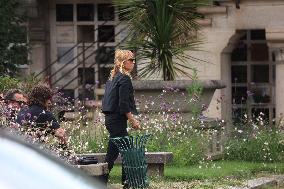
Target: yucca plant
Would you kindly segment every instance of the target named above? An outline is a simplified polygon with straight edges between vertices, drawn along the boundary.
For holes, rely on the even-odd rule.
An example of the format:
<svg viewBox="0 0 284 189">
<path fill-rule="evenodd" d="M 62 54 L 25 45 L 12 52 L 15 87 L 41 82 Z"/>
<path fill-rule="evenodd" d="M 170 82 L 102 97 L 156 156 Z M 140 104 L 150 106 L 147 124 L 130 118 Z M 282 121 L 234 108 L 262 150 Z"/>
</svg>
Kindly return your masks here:
<svg viewBox="0 0 284 189">
<path fill-rule="evenodd" d="M 142 77 L 148 77 L 154 74 L 162 76 L 163 80 L 175 80 L 176 76 L 179 74 L 190 76 L 189 74 L 191 67 L 190 61 L 194 61 L 199 60 L 185 53 L 194 50 L 198 50 L 198 45 L 202 42 L 196 38 L 196 34 L 199 28 L 199 25 L 196 20 L 204 16 L 197 12 L 197 8 L 208 4 L 208 0 L 114 0 L 114 5 L 118 7 L 119 12 L 123 19 L 127 21 L 129 25 L 129 39 L 126 46 L 137 51 L 137 57 L 140 61 L 139 62 L 138 74 Z"/>
</svg>

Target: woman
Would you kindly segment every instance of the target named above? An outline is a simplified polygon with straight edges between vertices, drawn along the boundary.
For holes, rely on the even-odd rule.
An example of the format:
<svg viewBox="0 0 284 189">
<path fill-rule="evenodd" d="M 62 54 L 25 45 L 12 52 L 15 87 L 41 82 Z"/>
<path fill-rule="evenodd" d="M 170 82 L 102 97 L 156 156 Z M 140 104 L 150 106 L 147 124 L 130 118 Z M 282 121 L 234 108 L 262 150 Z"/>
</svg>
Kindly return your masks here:
<svg viewBox="0 0 284 189">
<path fill-rule="evenodd" d="M 131 76 L 130 74 L 134 67 L 135 60 L 134 55 L 131 51 L 127 50 L 121 50 L 119 49 L 115 51 L 114 67 L 111 71 L 109 80 L 106 84 L 105 93 L 104 97 L 102 101 L 102 111 L 105 115 L 105 124 L 111 138 L 118 137 L 123 137 L 128 135 L 127 130 L 127 120 L 131 124 L 134 129 L 139 129 L 140 125 L 133 115 L 138 113 L 135 105 L 134 96 L 133 92 L 134 92 L 131 80 Z M 109 140 L 107 152 L 105 161 L 108 163 L 109 173 L 113 167 L 114 163 L 118 156 L 119 151 L 115 144 Z M 124 186 L 124 188 L 128 188 L 125 175 L 124 170 L 122 170 L 122 183 Z M 107 174 L 106 181 L 109 179 Z"/>
</svg>

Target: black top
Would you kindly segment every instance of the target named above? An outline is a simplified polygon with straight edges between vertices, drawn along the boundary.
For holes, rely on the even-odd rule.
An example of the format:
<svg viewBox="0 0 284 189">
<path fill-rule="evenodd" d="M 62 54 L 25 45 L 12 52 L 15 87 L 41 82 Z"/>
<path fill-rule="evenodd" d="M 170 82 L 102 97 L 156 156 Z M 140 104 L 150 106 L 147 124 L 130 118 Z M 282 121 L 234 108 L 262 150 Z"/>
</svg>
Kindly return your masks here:
<svg viewBox="0 0 284 189">
<path fill-rule="evenodd" d="M 134 98 L 134 91 L 130 77 L 126 75 L 119 72 L 115 75 L 115 76 L 111 81 L 107 81 L 105 89 L 105 93 L 102 102 L 102 112 L 106 114 L 115 114 L 113 113 L 125 114 L 129 112 L 136 115 L 138 114 L 135 103 Z"/>
<path fill-rule="evenodd" d="M 44 107 L 37 105 L 31 105 L 20 110 L 20 111 L 17 116 L 16 122 L 21 125 L 27 124 L 34 125 L 38 127 L 48 127 L 48 126 L 52 129 L 58 129 L 60 126 L 58 122 L 54 116 L 50 111 L 44 109 Z"/>
</svg>

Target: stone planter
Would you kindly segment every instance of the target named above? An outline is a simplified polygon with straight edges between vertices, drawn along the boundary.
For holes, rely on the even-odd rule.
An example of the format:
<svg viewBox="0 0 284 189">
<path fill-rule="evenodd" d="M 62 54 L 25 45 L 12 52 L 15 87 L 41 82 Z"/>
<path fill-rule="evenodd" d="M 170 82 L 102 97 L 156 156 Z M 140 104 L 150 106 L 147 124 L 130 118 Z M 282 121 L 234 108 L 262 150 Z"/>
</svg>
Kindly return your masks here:
<svg viewBox="0 0 284 189">
<path fill-rule="evenodd" d="M 187 88 L 193 83 L 192 80 L 180 80 L 172 81 L 150 80 L 140 80 L 138 81 L 133 81 L 133 85 L 135 92 L 135 96 L 139 113 L 159 112 L 163 111 L 172 112 L 180 112 L 184 114 L 189 115 L 192 111 L 191 103 L 199 103 L 200 106 L 207 107 L 210 103 L 216 89 L 221 89 L 226 86 L 219 80 L 200 80 L 199 82 L 203 89 L 202 96 L 198 101 L 194 102 L 191 101 L 191 97 L 187 93 Z M 203 111 L 207 109 L 204 107 Z"/>
<path fill-rule="evenodd" d="M 198 81 L 203 89 L 201 97 L 195 101 L 191 101 L 191 98 L 186 89 L 194 83 L 190 80 L 167 81 L 151 80 L 143 80 L 141 81 L 133 81 L 133 85 L 135 92 L 136 103 L 139 111 L 141 114 L 150 115 L 151 119 L 159 120 L 167 122 L 167 120 L 174 124 L 178 122 L 185 124 L 192 121 L 193 113 L 194 108 L 198 107 L 204 111 L 206 110 L 210 103 L 216 89 L 221 89 L 225 87 L 225 84 L 218 80 L 204 80 Z M 204 130 L 207 134 L 210 129 L 210 140 L 207 151 L 205 153 L 206 159 L 216 159 L 220 158 L 223 150 L 222 144 L 224 140 L 224 134 L 222 129 L 223 123 L 222 124 L 215 118 L 208 118 L 202 117 L 202 124 L 198 128 Z"/>
</svg>

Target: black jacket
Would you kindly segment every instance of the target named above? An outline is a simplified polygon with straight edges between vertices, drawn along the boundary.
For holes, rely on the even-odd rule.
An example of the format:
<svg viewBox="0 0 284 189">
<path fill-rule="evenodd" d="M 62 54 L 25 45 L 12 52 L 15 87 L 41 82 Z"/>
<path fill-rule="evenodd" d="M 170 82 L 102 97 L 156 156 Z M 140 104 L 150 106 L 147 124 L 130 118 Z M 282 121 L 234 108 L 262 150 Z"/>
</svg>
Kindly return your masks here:
<svg viewBox="0 0 284 189">
<path fill-rule="evenodd" d="M 21 109 L 17 116 L 16 122 L 21 125 L 23 125 L 29 123 L 34 126 L 41 127 L 46 127 L 49 125 L 51 129 L 58 129 L 60 126 L 58 122 L 52 113 L 41 106 L 37 105 L 31 105 L 31 106 Z"/>
<path fill-rule="evenodd" d="M 134 91 L 130 77 L 119 72 L 115 75 L 115 76 L 111 81 L 107 81 L 105 89 L 105 93 L 102 102 L 102 112 L 106 114 L 125 114 L 129 112 L 133 114 L 138 114 L 135 103 L 134 98 Z"/>
</svg>

